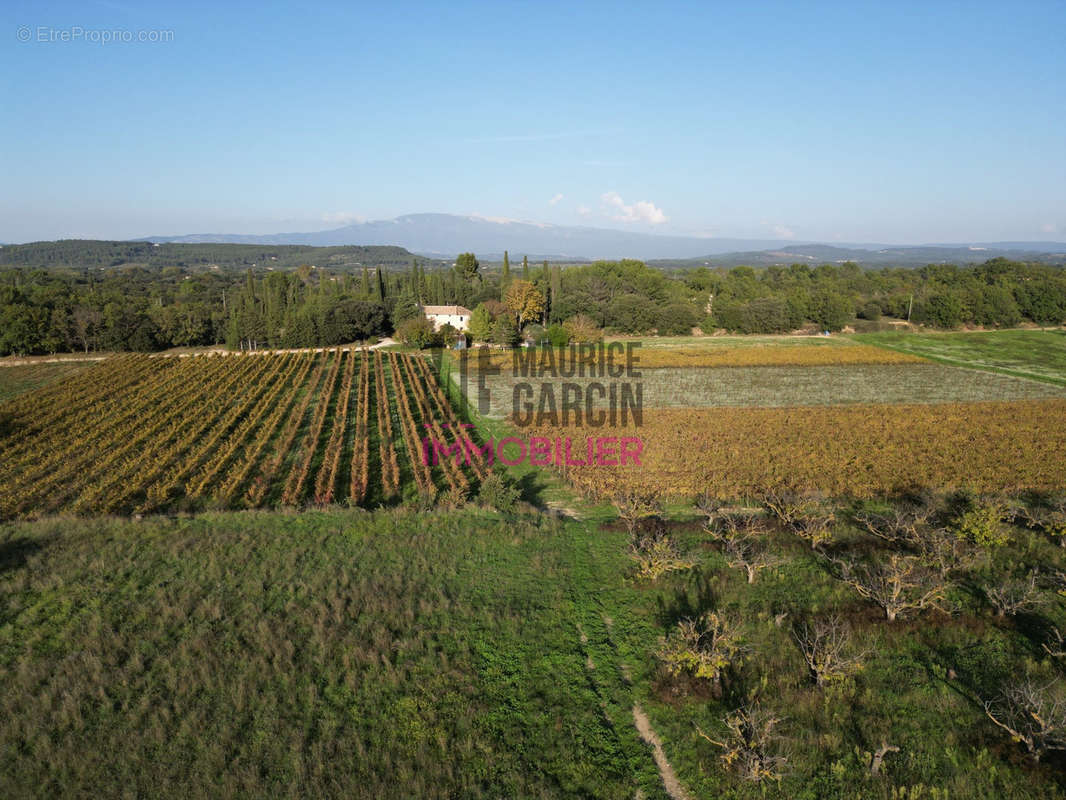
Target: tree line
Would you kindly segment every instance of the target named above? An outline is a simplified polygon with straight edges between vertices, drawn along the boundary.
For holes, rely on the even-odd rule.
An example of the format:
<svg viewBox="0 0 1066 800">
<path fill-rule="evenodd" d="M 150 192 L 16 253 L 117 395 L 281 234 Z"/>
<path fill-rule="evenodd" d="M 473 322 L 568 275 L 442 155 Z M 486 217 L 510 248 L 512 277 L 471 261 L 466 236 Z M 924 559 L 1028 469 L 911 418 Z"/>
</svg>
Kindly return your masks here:
<svg viewBox="0 0 1066 800">
<path fill-rule="evenodd" d="M 183 346 L 224 345 L 233 348 L 328 346 L 396 333 L 405 341 L 421 346 L 442 341 L 422 314 L 425 305 L 461 305 L 473 310 L 469 333 L 474 340 L 513 345 L 522 340 L 562 342 L 590 340 L 606 333 L 684 335 L 694 332 L 780 333 L 799 329 L 838 330 L 850 324 L 875 325 L 883 316 L 944 329 L 967 325 L 1008 328 L 1025 322 L 1052 326 L 1066 322 L 1066 269 L 996 258 L 975 266 L 931 265 L 919 269 L 889 268 L 865 270 L 853 263 L 814 266 L 707 268 L 666 272 L 631 259 L 579 265 L 512 263 L 507 253 L 500 268 L 484 269 L 474 253 L 463 253 L 450 265 L 412 260 L 405 267 L 369 266 L 338 271 L 305 263 L 295 268 L 202 269 L 197 267 L 90 266 L 45 268 L 0 267 L 0 355 L 86 351 L 150 351 Z"/>
</svg>

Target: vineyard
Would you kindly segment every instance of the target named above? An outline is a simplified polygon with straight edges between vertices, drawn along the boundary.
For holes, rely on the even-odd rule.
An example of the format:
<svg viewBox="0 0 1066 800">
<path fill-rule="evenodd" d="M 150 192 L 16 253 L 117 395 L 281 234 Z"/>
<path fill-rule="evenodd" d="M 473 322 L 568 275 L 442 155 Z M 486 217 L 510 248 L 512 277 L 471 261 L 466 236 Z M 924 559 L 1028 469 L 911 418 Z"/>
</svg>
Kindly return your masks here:
<svg viewBox="0 0 1066 800">
<path fill-rule="evenodd" d="M 345 504 L 371 507 L 441 493 L 458 502 L 488 473 L 480 459 L 457 465 L 454 459 L 425 463 L 422 441 L 426 438 L 462 448 L 468 438 L 424 359 L 400 354 L 336 350 L 320 353 L 162 358 L 132 355 L 114 359 L 0 405 L 0 518 L 53 513 L 149 513 L 158 511 Z"/>
<path fill-rule="evenodd" d="M 642 466 L 564 466 L 566 476 L 581 492 L 594 497 L 610 496 L 622 487 L 637 487 L 676 498 L 692 499 L 709 492 L 724 497 L 755 496 L 770 488 L 792 487 L 835 494 L 872 495 L 904 489 L 958 487 L 985 491 L 1058 490 L 1066 473 L 1066 399 L 1025 401 L 929 405 L 915 404 L 772 408 L 657 409 L 645 412 L 643 426 L 612 429 L 545 426 L 523 431 L 529 436 L 578 438 L 573 461 L 582 461 L 585 437 L 639 437 L 643 443 Z"/>
</svg>

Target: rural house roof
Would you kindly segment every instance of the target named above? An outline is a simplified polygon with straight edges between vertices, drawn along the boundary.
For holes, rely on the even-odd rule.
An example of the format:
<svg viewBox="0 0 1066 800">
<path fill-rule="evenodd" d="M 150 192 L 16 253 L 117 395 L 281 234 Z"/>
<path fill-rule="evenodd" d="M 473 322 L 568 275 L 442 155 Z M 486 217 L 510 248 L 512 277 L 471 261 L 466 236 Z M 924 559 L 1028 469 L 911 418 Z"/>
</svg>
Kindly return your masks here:
<svg viewBox="0 0 1066 800">
<path fill-rule="evenodd" d="M 473 312 L 463 306 L 455 305 L 426 305 L 423 308 L 425 315 L 469 315 Z"/>
</svg>

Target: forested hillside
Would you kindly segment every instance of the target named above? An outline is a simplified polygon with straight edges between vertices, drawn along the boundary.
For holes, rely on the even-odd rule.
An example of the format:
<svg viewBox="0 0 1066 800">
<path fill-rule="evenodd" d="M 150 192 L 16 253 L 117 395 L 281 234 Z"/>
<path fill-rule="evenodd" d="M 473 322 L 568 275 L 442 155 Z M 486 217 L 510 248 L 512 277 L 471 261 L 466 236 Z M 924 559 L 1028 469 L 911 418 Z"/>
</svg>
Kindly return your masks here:
<svg viewBox="0 0 1066 800">
<path fill-rule="evenodd" d="M 0 266 L 13 266 L 30 268 L 104 268 L 129 266 L 162 267 L 174 266 L 195 270 L 199 269 L 294 268 L 305 263 L 340 271 L 357 271 L 364 266 L 408 266 L 414 256 L 403 247 L 383 246 L 320 247 L 289 245 L 195 244 L 154 243 L 145 241 L 59 240 L 0 247 Z"/>
</svg>

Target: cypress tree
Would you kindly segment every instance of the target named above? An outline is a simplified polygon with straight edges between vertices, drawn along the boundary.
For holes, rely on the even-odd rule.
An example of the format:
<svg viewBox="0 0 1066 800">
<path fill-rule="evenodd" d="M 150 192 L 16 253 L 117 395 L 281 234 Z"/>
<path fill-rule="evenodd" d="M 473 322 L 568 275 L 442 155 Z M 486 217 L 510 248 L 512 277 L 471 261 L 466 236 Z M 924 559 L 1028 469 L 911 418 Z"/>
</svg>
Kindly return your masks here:
<svg viewBox="0 0 1066 800">
<path fill-rule="evenodd" d="M 522 280 L 529 281 L 530 277 L 528 261 L 528 257 L 523 255 L 523 263 Z"/>
<path fill-rule="evenodd" d="M 501 300 L 503 299 L 510 281 L 510 273 L 509 256 L 508 251 L 504 250 L 503 263 L 501 278 Z"/>
<path fill-rule="evenodd" d="M 385 282 L 380 265 L 376 268 L 377 278 L 378 301 L 384 301 L 386 295 Z"/>
<path fill-rule="evenodd" d="M 550 296 L 550 320 L 553 322 L 558 322 L 558 315 L 556 310 L 561 288 L 561 268 L 557 265 L 553 265 L 551 273 Z"/>
</svg>

